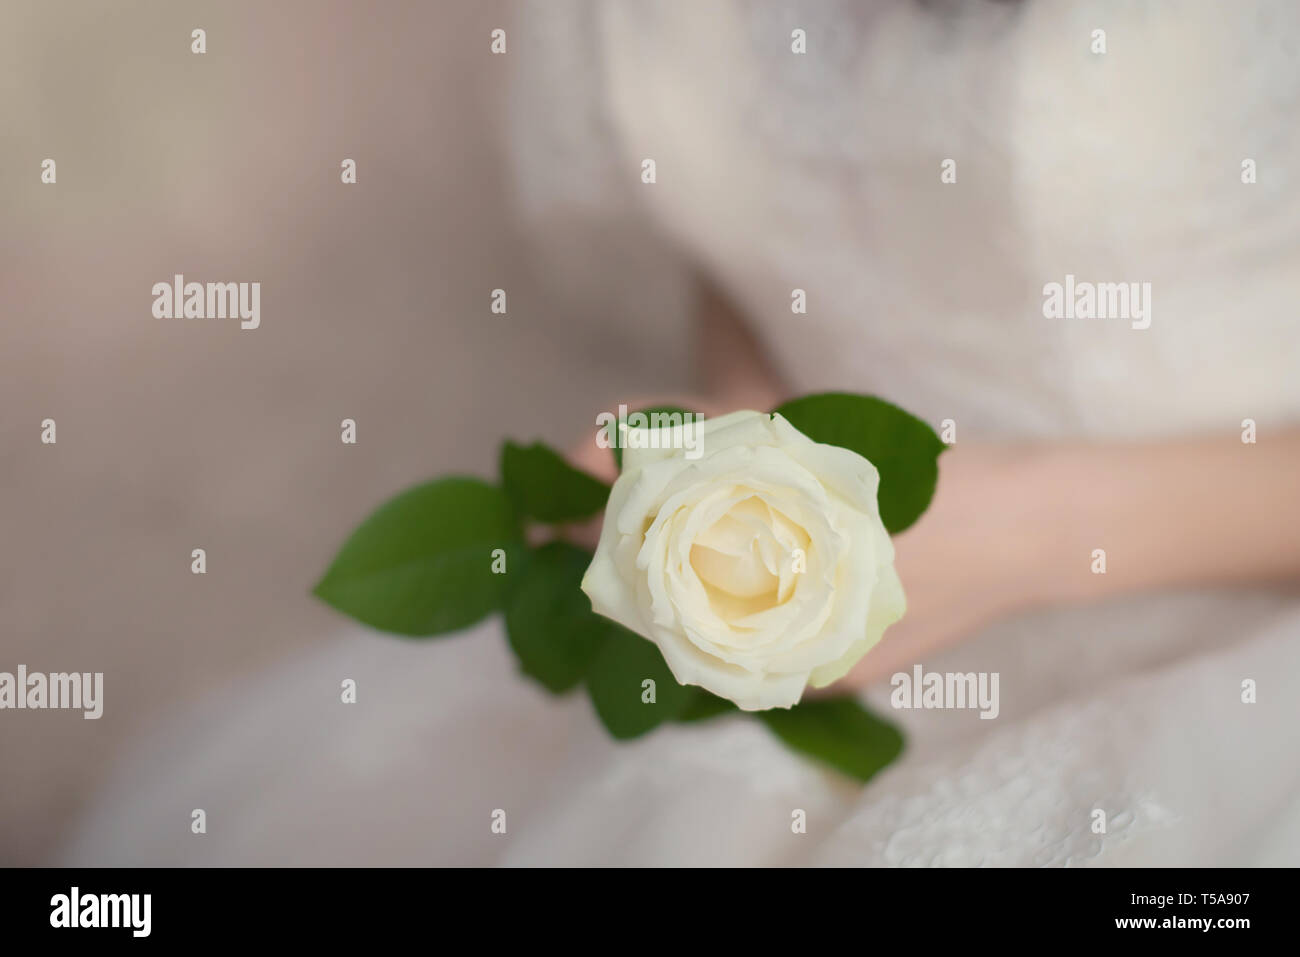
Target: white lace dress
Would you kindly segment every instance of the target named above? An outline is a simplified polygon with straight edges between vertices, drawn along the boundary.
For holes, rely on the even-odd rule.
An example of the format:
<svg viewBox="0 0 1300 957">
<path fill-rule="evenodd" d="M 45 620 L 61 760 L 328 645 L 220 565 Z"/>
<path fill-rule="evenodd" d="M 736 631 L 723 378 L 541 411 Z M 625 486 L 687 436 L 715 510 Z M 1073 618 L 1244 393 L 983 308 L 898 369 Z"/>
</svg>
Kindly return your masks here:
<svg viewBox="0 0 1300 957">
<path fill-rule="evenodd" d="M 1300 327 L 1295 304 L 1300 264 L 1300 77 L 1295 70 L 1300 10 L 1290 3 L 1094 3 L 1084 12 L 1049 3 L 715 3 L 550 3 L 513 29 L 510 50 L 522 78 L 513 117 L 522 199 L 541 223 L 551 210 L 643 219 L 680 245 L 740 302 L 795 389 L 877 391 L 934 422 L 955 419 L 960 441 L 1220 434 L 1232 443 L 1247 416 L 1265 433 L 1300 422 Z M 581 694 L 557 701 L 517 675 L 496 620 L 455 638 L 417 645 L 346 629 L 310 662 L 297 661 L 181 722 L 120 773 L 66 852 L 67 861 L 93 863 L 1300 864 L 1300 601 L 1278 593 L 1223 591 L 1150 596 L 1005 621 L 924 664 L 932 671 L 999 671 L 1002 713 L 992 722 L 965 711 L 892 711 L 909 737 L 905 756 L 862 789 L 789 753 L 756 721 L 666 727 L 630 745 L 608 741 Z M 1070 274 L 1081 280 L 1151 282 L 1152 324 L 1043 318 L 1042 286 Z M 207 810 L 210 833 L 201 842 L 176 838 L 193 806 Z M 339 674 L 356 678 L 363 697 L 352 709 L 337 705 Z M 808 315 L 790 314 L 792 289 L 807 290 Z M 808 54 L 790 53 L 793 29 L 806 30 Z M 640 183 L 642 159 L 656 160 L 657 183 Z M 1257 681 L 1258 703 L 1241 703 L 1242 680 Z M 1106 30 L 1107 53 L 1091 53 L 1093 29 Z M 1258 182 L 1242 184 L 1242 161 L 1255 160 Z M 957 183 L 940 182 L 943 160 L 955 160 Z M 794 810 L 807 813 L 807 834 L 792 833 Z M 888 687 L 865 696 L 887 712 Z M 506 833 L 491 830 L 495 810 L 506 811 Z"/>
</svg>

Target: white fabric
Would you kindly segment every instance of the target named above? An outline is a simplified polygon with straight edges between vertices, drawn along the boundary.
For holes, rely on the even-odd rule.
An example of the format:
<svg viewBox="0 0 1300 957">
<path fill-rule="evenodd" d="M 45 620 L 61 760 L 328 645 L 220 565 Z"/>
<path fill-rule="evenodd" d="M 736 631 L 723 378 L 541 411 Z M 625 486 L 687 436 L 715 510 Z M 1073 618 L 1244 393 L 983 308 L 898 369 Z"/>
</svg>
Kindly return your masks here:
<svg viewBox="0 0 1300 957">
<path fill-rule="evenodd" d="M 634 208 L 689 250 L 742 304 L 797 391 L 843 388 L 885 395 L 932 421 L 956 419 L 960 438 L 1107 438 L 1217 431 L 1231 442 L 1245 416 L 1271 431 L 1300 421 L 1295 277 L 1300 274 L 1296 44 L 1300 7 L 1277 3 L 920 4 L 914 2 L 544 4 L 545 30 L 525 18 L 510 43 L 522 79 L 515 117 L 525 205 L 541 216 L 549 203 L 624 216 Z M 1228 591 L 1151 596 L 1005 621 L 925 664 L 932 671 L 999 671 L 1002 713 L 990 722 L 969 711 L 892 712 L 910 739 L 903 759 L 861 790 L 789 753 L 752 720 L 666 728 L 629 745 L 608 741 L 582 695 L 555 701 L 516 673 L 497 622 L 426 645 L 345 630 L 314 658 L 285 665 L 148 741 L 107 790 L 65 855 L 71 863 L 362 863 L 1295 864 L 1300 862 L 1300 602 L 1286 595 Z M 1042 318 L 1042 286 L 1072 273 L 1081 279 L 1152 282 L 1152 325 Z M 182 833 L 193 807 L 208 811 L 207 835 Z M 341 678 L 358 679 L 359 703 L 339 704 Z M 790 30 L 807 29 L 809 55 L 790 54 Z M 808 290 L 809 315 L 790 314 L 790 291 Z M 658 183 L 639 183 L 643 157 L 657 160 Z M 1106 29 L 1108 53 L 1089 53 L 1092 29 Z M 939 183 L 944 158 L 957 160 L 957 184 Z M 1240 183 L 1245 157 L 1258 162 L 1258 183 Z M 1241 683 L 1258 682 L 1258 703 L 1242 704 Z M 491 833 L 493 810 L 506 810 L 507 834 Z M 793 810 L 807 812 L 807 834 L 791 833 Z M 1094 809 L 1107 812 L 1107 833 L 1092 833 Z M 866 696 L 888 710 L 885 687 Z"/>
</svg>

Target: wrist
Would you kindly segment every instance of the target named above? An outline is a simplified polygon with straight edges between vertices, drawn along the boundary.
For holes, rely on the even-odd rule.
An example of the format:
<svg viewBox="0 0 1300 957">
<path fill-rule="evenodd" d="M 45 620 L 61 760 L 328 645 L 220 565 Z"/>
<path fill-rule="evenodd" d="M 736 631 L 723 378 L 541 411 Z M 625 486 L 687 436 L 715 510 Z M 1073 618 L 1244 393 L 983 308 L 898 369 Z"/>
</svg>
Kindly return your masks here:
<svg viewBox="0 0 1300 957">
<path fill-rule="evenodd" d="M 1005 573 L 1016 585 L 1007 591 L 1001 613 L 1015 612 L 1035 607 L 1085 601 L 1096 597 L 1107 588 L 1105 574 L 1093 574 L 1097 550 L 1107 548 L 1102 535 L 1107 488 L 1096 448 L 1053 446 L 1000 450 L 1001 472 L 997 479 L 1006 530 Z"/>
</svg>

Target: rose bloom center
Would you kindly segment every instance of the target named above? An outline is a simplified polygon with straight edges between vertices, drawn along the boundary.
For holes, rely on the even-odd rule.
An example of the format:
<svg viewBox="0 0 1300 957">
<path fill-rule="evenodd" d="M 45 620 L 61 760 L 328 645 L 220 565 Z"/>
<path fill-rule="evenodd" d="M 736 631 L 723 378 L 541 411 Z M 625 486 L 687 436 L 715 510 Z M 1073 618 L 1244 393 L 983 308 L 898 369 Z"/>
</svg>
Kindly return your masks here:
<svg viewBox="0 0 1300 957">
<path fill-rule="evenodd" d="M 795 578 L 793 557 L 796 549 L 806 549 L 809 543 L 808 532 L 756 495 L 737 503 L 697 537 L 690 551 L 691 564 L 704 587 L 714 612 L 722 621 L 732 622 L 786 603 L 793 593 Z"/>
</svg>

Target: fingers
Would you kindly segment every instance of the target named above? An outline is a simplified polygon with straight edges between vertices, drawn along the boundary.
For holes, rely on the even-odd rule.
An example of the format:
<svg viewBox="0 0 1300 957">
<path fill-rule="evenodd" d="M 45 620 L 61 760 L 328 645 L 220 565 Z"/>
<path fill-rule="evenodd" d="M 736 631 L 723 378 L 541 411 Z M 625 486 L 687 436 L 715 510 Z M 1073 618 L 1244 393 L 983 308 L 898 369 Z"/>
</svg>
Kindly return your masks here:
<svg viewBox="0 0 1300 957">
<path fill-rule="evenodd" d="M 618 472 L 611 449 L 601 447 L 597 444 L 594 432 L 583 441 L 571 447 L 568 453 L 568 460 L 575 467 L 607 483 L 611 483 L 617 478 Z"/>
<path fill-rule="evenodd" d="M 581 440 L 570 447 L 566 459 L 576 468 L 611 485 L 619 475 L 612 450 L 599 444 L 597 440 L 599 430 L 593 427 Z M 627 409 L 633 411 L 666 406 L 676 407 L 702 413 L 710 419 L 746 405 L 725 404 L 698 396 L 675 396 L 667 398 L 650 399 L 623 402 Z M 556 530 L 559 537 L 575 544 L 594 549 L 599 540 L 603 515 L 599 515 L 586 522 L 563 526 Z"/>
</svg>

